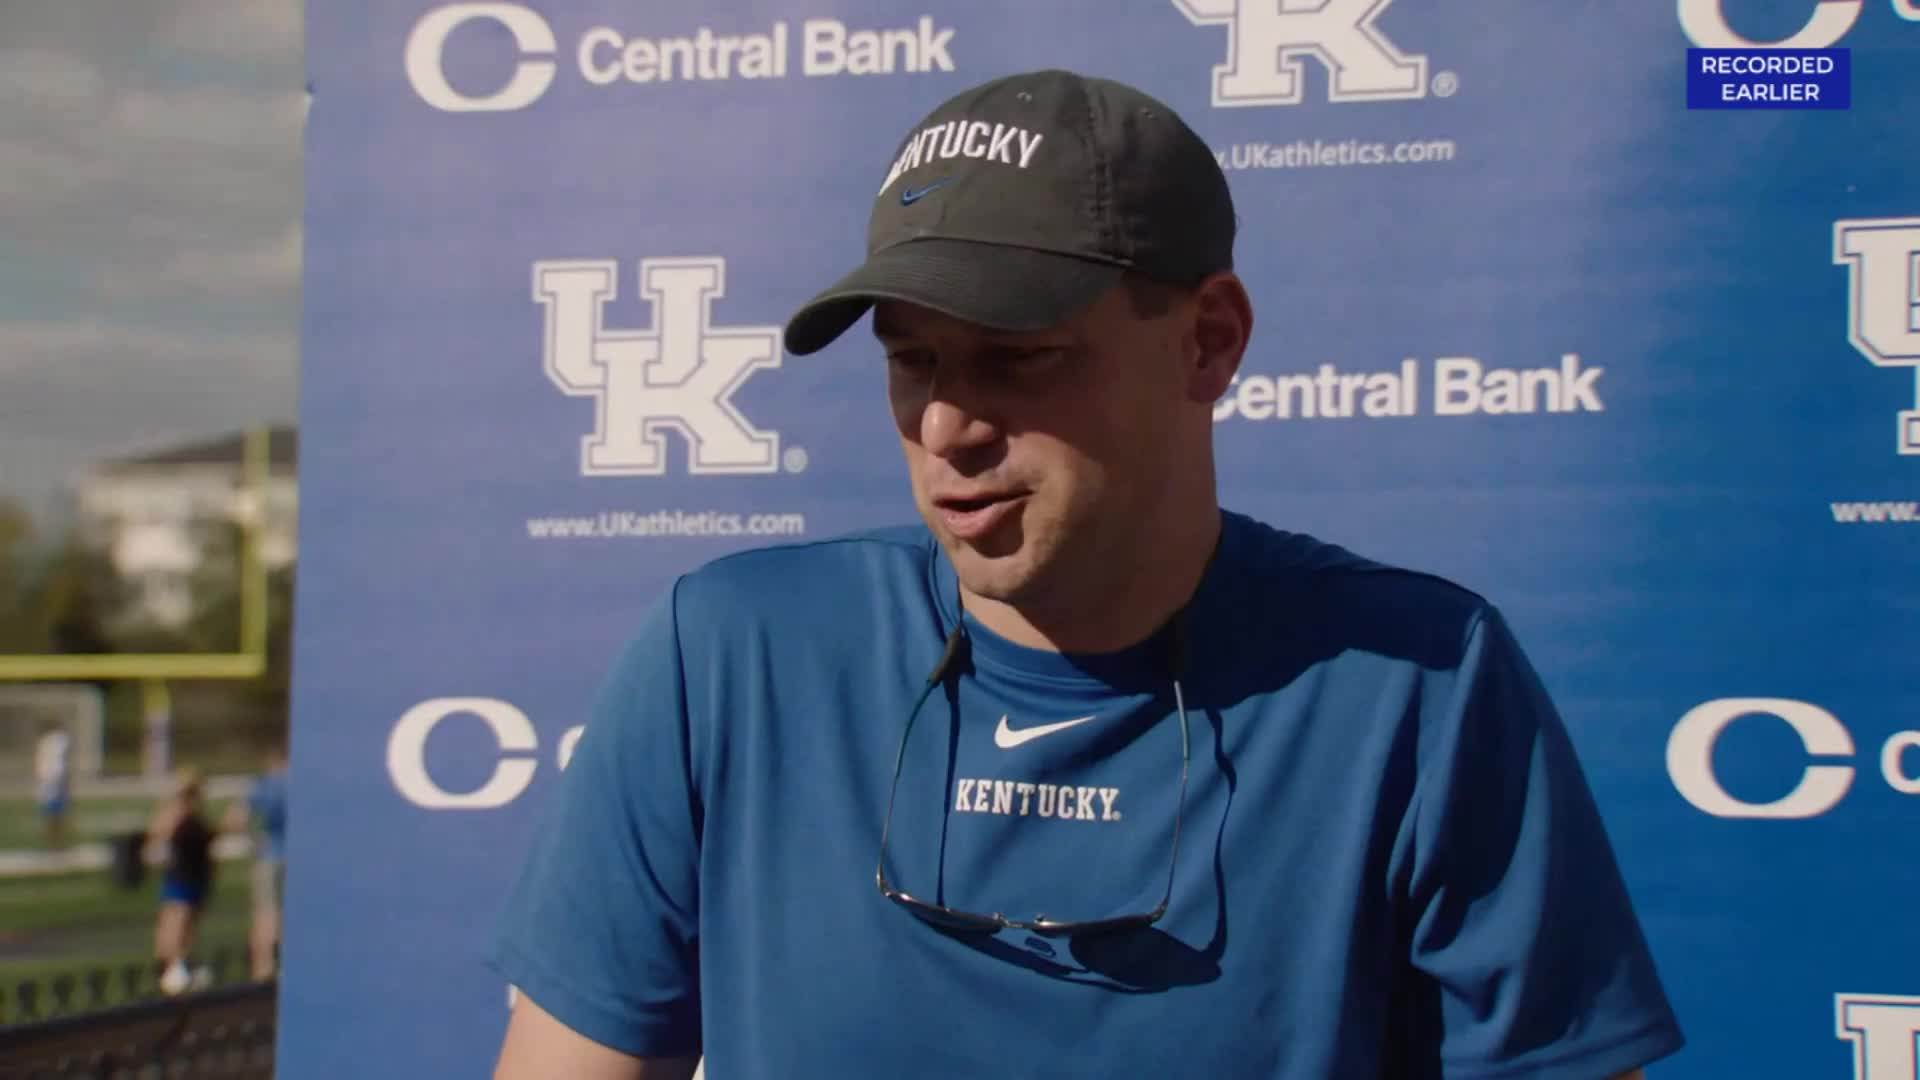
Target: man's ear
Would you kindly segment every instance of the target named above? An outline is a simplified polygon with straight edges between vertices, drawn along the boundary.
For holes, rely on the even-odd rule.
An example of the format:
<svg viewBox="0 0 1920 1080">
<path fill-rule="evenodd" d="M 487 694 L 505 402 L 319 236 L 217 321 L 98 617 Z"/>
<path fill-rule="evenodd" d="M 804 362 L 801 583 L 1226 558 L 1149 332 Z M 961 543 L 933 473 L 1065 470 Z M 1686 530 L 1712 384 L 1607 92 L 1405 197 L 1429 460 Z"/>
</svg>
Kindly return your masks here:
<svg viewBox="0 0 1920 1080">
<path fill-rule="evenodd" d="M 1190 372 L 1189 392 L 1193 400 L 1211 405 L 1228 391 L 1249 343 L 1253 325 L 1251 301 L 1240 279 L 1231 271 L 1220 271 L 1201 282 L 1191 293 L 1193 328 L 1194 362 Z"/>
</svg>

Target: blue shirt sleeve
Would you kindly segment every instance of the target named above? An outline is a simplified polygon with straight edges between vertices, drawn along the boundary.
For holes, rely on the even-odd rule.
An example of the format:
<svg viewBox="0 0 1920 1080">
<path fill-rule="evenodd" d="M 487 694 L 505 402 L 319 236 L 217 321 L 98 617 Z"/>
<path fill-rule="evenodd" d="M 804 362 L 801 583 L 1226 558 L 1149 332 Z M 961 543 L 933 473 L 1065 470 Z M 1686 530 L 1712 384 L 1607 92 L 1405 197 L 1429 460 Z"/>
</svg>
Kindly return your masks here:
<svg viewBox="0 0 1920 1080">
<path fill-rule="evenodd" d="M 641 1057 L 699 1053 L 701 1025 L 697 959 L 698 809 L 694 792 L 680 647 L 672 590 L 649 612 L 600 691 L 592 713 L 536 828 L 530 851 L 509 893 L 488 952 L 489 967 L 559 1021 L 595 1042 Z"/>
<path fill-rule="evenodd" d="M 1557 1080 L 1605 1080 L 1675 1052 L 1685 1041 L 1659 979 L 1598 811 L 1561 720 L 1540 680 L 1497 611 L 1485 606 L 1471 624 L 1461 666 L 1438 716 L 1426 719 L 1421 735 L 1421 770 L 1394 852 L 1394 880 L 1410 967 L 1401 1001 L 1403 1050 L 1422 1060 L 1408 1073 L 1474 1080 L 1553 1077 Z"/>
</svg>

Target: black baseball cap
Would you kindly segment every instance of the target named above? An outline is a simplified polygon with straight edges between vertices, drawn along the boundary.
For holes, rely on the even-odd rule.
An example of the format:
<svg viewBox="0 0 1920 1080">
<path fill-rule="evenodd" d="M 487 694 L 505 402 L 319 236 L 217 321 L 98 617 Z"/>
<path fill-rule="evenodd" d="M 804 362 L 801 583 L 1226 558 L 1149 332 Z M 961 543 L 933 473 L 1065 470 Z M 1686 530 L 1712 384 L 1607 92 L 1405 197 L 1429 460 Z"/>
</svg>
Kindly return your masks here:
<svg viewBox="0 0 1920 1080">
<path fill-rule="evenodd" d="M 929 113 L 899 145 L 870 214 L 866 262 L 808 301 L 785 326 L 786 351 L 801 356 L 827 347 L 883 298 L 913 303 L 974 323 L 1012 332 L 1041 330 L 1056 325 L 1098 299 L 1128 272 L 1170 285 L 1187 285 L 1231 266 L 1236 220 L 1228 184 L 1211 149 L 1171 108 L 1130 85 L 1062 70 L 1042 70 L 995 79 L 962 92 Z"/>
</svg>

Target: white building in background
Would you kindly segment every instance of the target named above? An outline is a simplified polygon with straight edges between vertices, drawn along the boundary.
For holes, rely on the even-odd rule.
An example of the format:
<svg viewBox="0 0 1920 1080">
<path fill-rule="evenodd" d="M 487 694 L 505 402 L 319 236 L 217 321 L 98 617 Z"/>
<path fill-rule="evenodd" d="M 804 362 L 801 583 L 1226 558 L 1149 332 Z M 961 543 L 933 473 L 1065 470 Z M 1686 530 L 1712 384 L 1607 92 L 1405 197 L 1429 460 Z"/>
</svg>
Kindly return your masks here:
<svg viewBox="0 0 1920 1080">
<path fill-rule="evenodd" d="M 245 433 L 237 433 L 97 462 L 83 470 L 75 483 L 76 506 L 83 535 L 106 551 L 132 593 L 132 610 L 123 614 L 166 626 L 179 626 L 192 616 L 191 583 L 206 556 L 206 536 L 240 521 L 247 512 L 244 485 Z M 297 433 L 293 428 L 275 427 L 269 436 L 269 469 L 257 542 L 261 562 L 270 571 L 293 563 L 297 549 Z"/>
</svg>

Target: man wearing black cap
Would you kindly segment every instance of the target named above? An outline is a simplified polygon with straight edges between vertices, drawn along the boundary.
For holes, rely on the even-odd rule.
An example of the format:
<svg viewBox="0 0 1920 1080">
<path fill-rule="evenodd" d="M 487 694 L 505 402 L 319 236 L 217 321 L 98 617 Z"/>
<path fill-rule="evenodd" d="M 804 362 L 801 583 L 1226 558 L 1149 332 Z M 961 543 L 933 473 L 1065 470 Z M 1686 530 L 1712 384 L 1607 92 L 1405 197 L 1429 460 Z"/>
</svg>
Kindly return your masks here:
<svg viewBox="0 0 1920 1080">
<path fill-rule="evenodd" d="M 1253 329 L 1251 301 L 1231 268 L 1235 218 L 1226 181 L 1206 145 L 1168 108 L 1126 85 L 1049 70 L 991 81 L 942 104 L 899 145 L 872 209 L 867 260 L 792 317 L 786 346 L 799 355 L 823 349 L 871 311 L 921 524 L 732 555 L 682 577 L 646 617 L 603 691 L 506 909 L 490 960 L 519 991 L 497 1076 L 687 1077 L 702 1054 L 713 1080 L 790 1076 L 1425 1077 L 1629 1077 L 1683 1043 L 1561 720 L 1496 608 L 1471 592 L 1221 510 L 1216 501 L 1210 409 L 1230 384 Z"/>
</svg>

